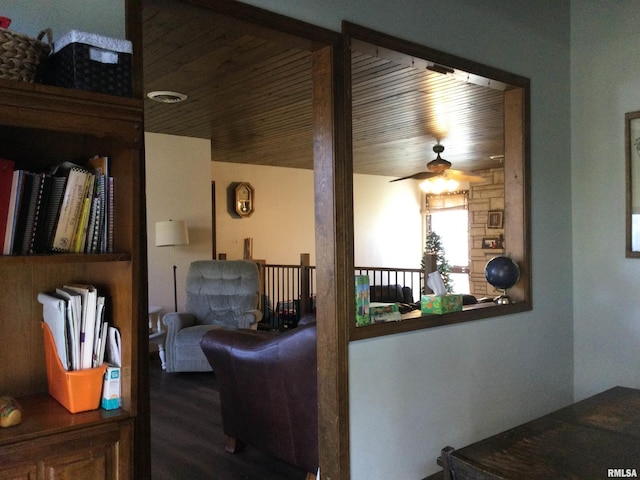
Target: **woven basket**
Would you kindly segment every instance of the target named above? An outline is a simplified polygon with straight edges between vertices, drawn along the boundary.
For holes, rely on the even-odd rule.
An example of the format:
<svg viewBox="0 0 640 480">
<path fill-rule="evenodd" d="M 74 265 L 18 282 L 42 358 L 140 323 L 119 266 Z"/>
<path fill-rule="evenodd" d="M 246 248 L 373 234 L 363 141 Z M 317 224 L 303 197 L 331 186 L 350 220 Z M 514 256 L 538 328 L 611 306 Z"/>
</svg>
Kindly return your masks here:
<svg viewBox="0 0 640 480">
<path fill-rule="evenodd" d="M 39 35 L 37 39 L 25 35 L 0 28 L 0 78 L 33 82 L 35 78 L 38 67 L 48 56 L 52 48 L 52 33 L 50 29 L 43 30 Z M 47 43 L 43 42 L 42 38 L 47 35 Z"/>
</svg>

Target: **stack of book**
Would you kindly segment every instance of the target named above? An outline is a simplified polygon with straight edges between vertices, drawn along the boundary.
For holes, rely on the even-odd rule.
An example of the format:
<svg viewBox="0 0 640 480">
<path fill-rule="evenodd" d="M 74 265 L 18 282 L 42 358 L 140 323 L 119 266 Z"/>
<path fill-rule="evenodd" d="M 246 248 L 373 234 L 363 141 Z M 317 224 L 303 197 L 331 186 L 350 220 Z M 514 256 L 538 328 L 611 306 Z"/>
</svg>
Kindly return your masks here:
<svg viewBox="0 0 640 480">
<path fill-rule="evenodd" d="M 402 319 L 398 303 L 391 303 L 371 302 L 369 310 L 370 316 L 372 323 L 381 323 L 393 321 L 398 321 Z"/>
<path fill-rule="evenodd" d="M 36 173 L 14 168 L 14 161 L 0 158 L 0 246 L 3 255 L 23 255 L 54 252 L 73 253 L 112 253 L 113 247 L 113 179 L 109 174 L 109 157 L 95 156 L 83 166 L 70 162 L 64 162 L 49 169 L 45 172 Z"/>
<path fill-rule="evenodd" d="M 38 294 L 38 300 L 43 306 L 43 320 L 49 327 L 52 334 L 57 354 L 65 370 L 72 371 L 100 367 L 105 361 L 105 352 L 109 352 L 108 357 L 116 356 L 115 348 L 119 349 L 119 333 L 115 327 L 110 326 L 105 316 L 105 296 L 99 295 L 95 286 L 82 284 L 69 284 L 57 289 L 53 292 Z"/>
</svg>

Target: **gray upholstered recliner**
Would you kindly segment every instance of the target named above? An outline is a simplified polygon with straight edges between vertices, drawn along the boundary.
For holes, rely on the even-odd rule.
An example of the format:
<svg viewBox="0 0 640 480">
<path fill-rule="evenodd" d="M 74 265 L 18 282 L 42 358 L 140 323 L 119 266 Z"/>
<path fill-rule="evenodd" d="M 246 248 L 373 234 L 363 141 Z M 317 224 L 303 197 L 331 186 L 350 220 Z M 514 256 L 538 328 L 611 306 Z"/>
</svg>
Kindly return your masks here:
<svg viewBox="0 0 640 480">
<path fill-rule="evenodd" d="M 167 372 L 210 371 L 211 367 L 200 346 L 201 337 L 209 330 L 222 327 L 256 329 L 258 323 L 262 318 L 262 313 L 257 309 L 259 296 L 259 276 L 257 264 L 248 260 L 225 261 L 219 260 L 194 261 L 189 268 L 186 281 L 186 297 L 185 312 L 169 313 L 163 317 L 163 322 L 167 327 L 165 346 Z"/>
</svg>

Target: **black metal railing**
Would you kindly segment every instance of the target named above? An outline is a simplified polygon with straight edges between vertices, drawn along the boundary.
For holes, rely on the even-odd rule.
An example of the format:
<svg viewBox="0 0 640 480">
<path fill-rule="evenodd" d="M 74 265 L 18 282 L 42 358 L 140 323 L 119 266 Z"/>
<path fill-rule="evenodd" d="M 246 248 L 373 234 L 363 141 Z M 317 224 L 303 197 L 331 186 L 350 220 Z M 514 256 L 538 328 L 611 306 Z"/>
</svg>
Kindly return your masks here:
<svg viewBox="0 0 640 480">
<path fill-rule="evenodd" d="M 370 287 L 377 288 L 379 294 L 390 302 L 413 303 L 419 301 L 424 283 L 424 270 L 420 269 L 405 269 L 372 267 L 355 267 L 355 275 L 364 275 L 369 277 L 369 283 Z M 409 291 L 409 296 L 405 293 Z"/>
<path fill-rule="evenodd" d="M 263 314 L 262 327 L 270 329 L 286 329 L 295 327 L 300 319 L 305 314 L 315 312 L 316 285 L 315 280 L 315 267 L 309 264 L 309 254 L 301 254 L 301 261 L 299 265 L 259 264 L 261 271 L 261 307 Z M 424 269 L 368 267 L 355 267 L 355 275 L 365 275 L 369 277 L 369 284 L 390 301 L 405 303 L 419 302 L 424 288 Z"/>
</svg>

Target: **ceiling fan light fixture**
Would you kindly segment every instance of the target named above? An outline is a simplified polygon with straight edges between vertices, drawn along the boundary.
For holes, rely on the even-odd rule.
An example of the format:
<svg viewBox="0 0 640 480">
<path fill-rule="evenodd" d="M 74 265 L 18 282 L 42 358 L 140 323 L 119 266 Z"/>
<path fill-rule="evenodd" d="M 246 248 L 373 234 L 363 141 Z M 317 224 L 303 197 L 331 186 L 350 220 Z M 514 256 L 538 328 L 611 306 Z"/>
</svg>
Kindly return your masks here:
<svg viewBox="0 0 640 480">
<path fill-rule="evenodd" d="M 152 91 L 147 94 L 148 98 L 157 102 L 170 104 L 183 102 L 188 98 L 187 95 L 178 92 L 172 91 Z"/>
<path fill-rule="evenodd" d="M 419 185 L 422 191 L 428 194 L 439 194 L 447 192 L 453 192 L 457 190 L 459 186 L 459 182 L 453 179 L 442 176 L 438 176 L 430 179 L 427 179 L 420 183 Z"/>
</svg>

